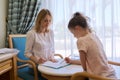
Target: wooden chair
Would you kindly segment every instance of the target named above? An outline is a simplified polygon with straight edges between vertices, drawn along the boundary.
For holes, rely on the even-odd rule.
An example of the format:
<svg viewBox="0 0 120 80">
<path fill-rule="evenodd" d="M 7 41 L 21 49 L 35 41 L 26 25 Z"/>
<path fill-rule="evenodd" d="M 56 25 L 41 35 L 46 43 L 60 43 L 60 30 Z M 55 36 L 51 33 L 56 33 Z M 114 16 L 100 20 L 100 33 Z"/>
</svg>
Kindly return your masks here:
<svg viewBox="0 0 120 80">
<path fill-rule="evenodd" d="M 103 77 L 95 75 L 85 72 L 78 72 L 74 74 L 73 74 L 71 78 L 71 80 L 86 80 L 86 78 L 90 78 L 92 80 L 114 80 L 114 79 Z M 120 66 L 120 63 L 111 61 L 108 61 L 109 64 L 117 66 Z M 119 78 L 118 80 L 120 80 Z"/>
<path fill-rule="evenodd" d="M 26 41 L 26 35 L 22 35 L 16 34 L 18 35 L 9 35 L 9 47 L 11 48 L 15 48 L 19 50 L 20 51 L 17 56 L 17 61 L 18 73 L 18 77 L 22 78 L 24 80 L 38 80 L 37 68 L 35 63 L 24 56 L 25 47 Z M 29 65 L 31 65 L 33 69 L 34 73 L 34 75 L 31 75 L 29 72 Z"/>
<path fill-rule="evenodd" d="M 20 51 L 17 56 L 17 60 L 18 72 L 18 77 L 23 79 L 26 80 L 39 80 L 37 71 L 37 67 L 35 63 L 24 56 L 25 47 L 26 41 L 26 35 L 20 34 L 13 34 L 9 35 L 9 47 L 11 48 L 15 48 L 19 50 Z M 34 73 L 34 75 L 30 75 L 32 74 L 29 72 L 29 67 L 32 66 Z M 59 54 L 55 54 L 55 56 L 60 56 L 58 57 L 63 58 L 62 55 Z"/>
</svg>

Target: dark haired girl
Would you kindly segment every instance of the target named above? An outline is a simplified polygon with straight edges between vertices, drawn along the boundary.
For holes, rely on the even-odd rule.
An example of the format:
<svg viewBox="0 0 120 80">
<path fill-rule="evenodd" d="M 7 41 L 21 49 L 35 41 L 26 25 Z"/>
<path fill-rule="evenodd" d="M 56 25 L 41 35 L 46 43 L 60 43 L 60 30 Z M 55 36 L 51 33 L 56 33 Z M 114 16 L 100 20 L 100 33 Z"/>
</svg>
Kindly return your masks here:
<svg viewBox="0 0 120 80">
<path fill-rule="evenodd" d="M 115 73 L 114 69 L 108 64 L 107 56 L 106 58 L 105 52 L 103 48 L 103 46 L 101 42 L 97 36 L 91 31 L 87 22 L 87 21 L 86 17 L 81 14 L 81 13 L 78 12 L 74 14 L 73 18 L 69 21 L 68 28 L 73 35 L 77 38 L 77 45 L 79 52 L 80 56 L 80 60 L 71 60 L 70 58 L 66 57 L 65 59 L 67 63 L 76 64 L 81 64 L 83 68 L 84 71 L 88 71 L 87 72 L 92 74 L 101 76 L 106 77 L 112 78 L 114 80 L 116 79 Z"/>
</svg>

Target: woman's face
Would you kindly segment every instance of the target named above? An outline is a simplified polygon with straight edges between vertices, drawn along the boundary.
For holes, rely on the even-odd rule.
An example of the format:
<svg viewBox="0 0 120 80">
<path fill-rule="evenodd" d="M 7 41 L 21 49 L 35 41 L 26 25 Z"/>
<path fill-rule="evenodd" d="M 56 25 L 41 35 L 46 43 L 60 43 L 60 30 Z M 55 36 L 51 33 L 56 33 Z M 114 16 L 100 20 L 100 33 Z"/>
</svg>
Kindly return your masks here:
<svg viewBox="0 0 120 80">
<path fill-rule="evenodd" d="M 46 29 L 47 29 L 51 22 L 51 16 L 50 15 L 46 15 L 45 17 L 41 22 L 41 26 Z"/>
</svg>

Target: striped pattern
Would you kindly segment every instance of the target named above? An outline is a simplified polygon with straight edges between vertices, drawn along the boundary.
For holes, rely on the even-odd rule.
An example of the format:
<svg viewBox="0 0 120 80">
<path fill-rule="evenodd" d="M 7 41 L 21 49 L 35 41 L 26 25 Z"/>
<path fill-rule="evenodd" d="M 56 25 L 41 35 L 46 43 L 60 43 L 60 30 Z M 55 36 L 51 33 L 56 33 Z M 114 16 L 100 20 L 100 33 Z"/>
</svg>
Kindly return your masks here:
<svg viewBox="0 0 120 80">
<path fill-rule="evenodd" d="M 35 18 L 39 10 L 40 2 L 40 0 L 9 0 L 9 4 L 8 15 L 7 32 L 7 34 L 25 34 L 28 30 L 32 28 L 33 24 L 34 24 Z"/>
</svg>

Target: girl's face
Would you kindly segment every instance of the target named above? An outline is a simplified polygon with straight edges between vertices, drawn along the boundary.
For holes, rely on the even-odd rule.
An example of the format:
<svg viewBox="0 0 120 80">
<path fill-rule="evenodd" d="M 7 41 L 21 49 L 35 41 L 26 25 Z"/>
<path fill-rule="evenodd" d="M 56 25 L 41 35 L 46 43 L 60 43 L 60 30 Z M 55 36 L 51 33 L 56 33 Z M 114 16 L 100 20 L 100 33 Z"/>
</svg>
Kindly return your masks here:
<svg viewBox="0 0 120 80">
<path fill-rule="evenodd" d="M 84 31 L 85 31 L 82 27 L 78 26 L 75 26 L 75 28 L 71 28 L 69 29 L 70 31 L 74 36 L 74 37 L 78 38 L 82 36 L 83 36 Z"/>
<path fill-rule="evenodd" d="M 46 15 L 45 17 L 41 22 L 41 26 L 45 29 L 47 29 L 49 26 L 51 22 L 51 16 L 50 15 Z"/>
<path fill-rule="evenodd" d="M 77 34 L 78 30 L 75 28 L 71 28 L 69 29 L 70 31 L 74 36 L 74 37 L 78 38 L 78 32 Z"/>
</svg>

